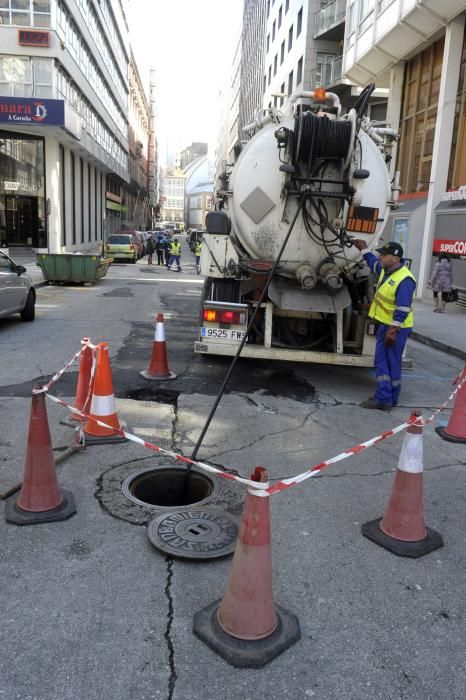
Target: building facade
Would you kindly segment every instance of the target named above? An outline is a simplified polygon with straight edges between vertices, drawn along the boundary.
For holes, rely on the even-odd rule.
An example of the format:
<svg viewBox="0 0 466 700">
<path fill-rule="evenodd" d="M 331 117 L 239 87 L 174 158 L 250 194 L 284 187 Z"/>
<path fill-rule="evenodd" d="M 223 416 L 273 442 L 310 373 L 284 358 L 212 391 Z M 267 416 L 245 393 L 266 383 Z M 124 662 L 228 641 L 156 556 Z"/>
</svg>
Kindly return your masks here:
<svg viewBox="0 0 466 700">
<path fill-rule="evenodd" d="M 106 213 L 106 173 L 111 173 L 124 182 L 129 181 L 127 113 L 128 97 L 127 79 L 129 56 L 128 31 L 122 7 L 118 0 L 82 0 L 65 4 L 62 0 L 16 3 L 12 0 L 5 0 L 0 10 L 0 243 L 5 246 L 24 245 L 53 252 L 98 248 L 104 233 Z"/>
<path fill-rule="evenodd" d="M 181 151 L 180 156 L 180 168 L 184 170 L 193 162 L 199 158 L 199 157 L 207 155 L 208 149 L 208 144 L 204 142 L 193 142 L 192 144 Z"/>
<path fill-rule="evenodd" d="M 160 203 L 161 201 L 161 209 L 160 213 L 162 221 L 180 224 L 184 224 L 185 202 L 185 175 L 183 171 L 177 168 L 167 168 L 162 169 Z"/>
<path fill-rule="evenodd" d="M 185 218 L 186 228 L 201 230 L 205 230 L 205 221 L 207 212 L 214 209 L 215 198 L 214 195 L 214 165 L 209 159 L 207 155 L 198 158 L 189 164 L 184 170 L 185 178 Z"/>
<path fill-rule="evenodd" d="M 348 0 L 343 70 L 349 78 L 362 84 L 373 79 L 390 90 L 387 119 L 401 133 L 393 170 L 399 171 L 400 187 L 400 207 L 390 214 L 384 235 L 387 240 L 393 238 L 403 243 L 418 279 L 418 296 L 424 295 L 436 255 L 444 251 L 452 255 L 455 285 L 466 287 L 466 192 L 462 188 L 466 183 L 466 68 L 465 3 L 461 0 L 446 0 L 435 5 L 427 0 L 379 0 L 372 2 Z"/>
<path fill-rule="evenodd" d="M 241 80 L 239 98 L 239 117 L 238 126 L 240 133 L 240 139 L 244 138 L 242 128 L 253 121 L 255 113 L 262 106 L 263 91 L 262 78 L 264 70 L 267 11 L 267 0 L 244 0 L 243 11 L 243 21 L 241 35 L 241 51 L 240 60 Z"/>
</svg>

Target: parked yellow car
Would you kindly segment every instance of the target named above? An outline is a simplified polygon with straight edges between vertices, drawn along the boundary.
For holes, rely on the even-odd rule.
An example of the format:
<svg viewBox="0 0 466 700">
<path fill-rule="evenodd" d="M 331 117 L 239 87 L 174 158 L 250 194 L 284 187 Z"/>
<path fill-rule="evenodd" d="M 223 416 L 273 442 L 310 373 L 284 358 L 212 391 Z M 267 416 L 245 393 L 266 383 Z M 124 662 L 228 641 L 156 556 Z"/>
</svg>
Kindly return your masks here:
<svg viewBox="0 0 466 700">
<path fill-rule="evenodd" d="M 109 235 L 105 248 L 107 256 L 115 259 L 126 259 L 135 264 L 139 257 L 138 248 L 138 244 L 133 233 L 124 233 L 122 232 Z"/>
</svg>

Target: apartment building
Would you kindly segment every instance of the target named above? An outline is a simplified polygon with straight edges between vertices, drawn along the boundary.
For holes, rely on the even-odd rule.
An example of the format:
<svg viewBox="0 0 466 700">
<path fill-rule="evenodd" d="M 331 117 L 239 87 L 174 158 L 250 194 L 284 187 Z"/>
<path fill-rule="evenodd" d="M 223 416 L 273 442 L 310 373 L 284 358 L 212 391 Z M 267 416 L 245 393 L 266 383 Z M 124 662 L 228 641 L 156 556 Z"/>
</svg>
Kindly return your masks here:
<svg viewBox="0 0 466 700">
<path fill-rule="evenodd" d="M 264 70 L 266 26 L 267 18 L 267 0 L 244 0 L 243 13 L 243 20 L 241 36 L 241 80 L 239 98 L 239 128 L 241 132 L 241 138 L 245 138 L 241 128 L 253 121 L 256 111 L 262 106 L 263 90 L 262 78 Z"/>
<path fill-rule="evenodd" d="M 348 0 L 343 67 L 344 74 L 351 80 L 360 84 L 375 80 L 390 91 L 387 119 L 401 134 L 393 169 L 400 173 L 400 207 L 390 215 L 384 237 L 402 242 L 412 263 L 412 269 L 418 277 L 418 296 L 425 294 L 435 256 L 442 252 L 450 254 L 453 260 L 455 284 L 466 288 L 466 63 L 465 0 Z"/>
<path fill-rule="evenodd" d="M 5 0 L 0 8 L 0 243 L 7 247 L 24 245 L 53 252 L 98 247 L 104 231 L 106 212 L 106 175 L 110 172 L 124 182 L 129 181 L 127 116 L 128 96 L 127 80 L 129 57 L 128 29 L 120 0 L 81 0 L 65 4 L 62 0 L 25 1 Z"/>
<path fill-rule="evenodd" d="M 313 73 L 317 66 L 318 55 L 326 55 L 334 49 L 334 42 L 328 39 L 319 39 L 318 41 L 314 38 L 318 11 L 321 3 L 317 0 L 267 0 L 267 13 L 263 83 L 263 107 L 282 107 L 290 95 L 299 90 L 310 90 Z"/>
<path fill-rule="evenodd" d="M 161 193 L 160 198 L 161 206 L 161 210 L 160 214 L 163 221 L 178 223 L 184 223 L 185 199 L 185 175 L 183 171 L 175 167 L 167 167 L 162 169 L 161 178 Z"/>
</svg>

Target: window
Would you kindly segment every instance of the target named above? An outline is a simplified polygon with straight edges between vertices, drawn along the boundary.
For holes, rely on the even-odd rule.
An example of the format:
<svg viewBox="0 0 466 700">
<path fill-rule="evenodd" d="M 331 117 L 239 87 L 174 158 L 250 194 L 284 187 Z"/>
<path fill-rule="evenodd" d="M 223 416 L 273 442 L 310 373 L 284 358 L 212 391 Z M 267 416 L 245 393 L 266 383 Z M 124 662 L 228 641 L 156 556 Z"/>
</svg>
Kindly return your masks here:
<svg viewBox="0 0 466 700">
<path fill-rule="evenodd" d="M 265 94 L 266 89 L 267 85 L 267 77 L 265 74 L 263 77 L 263 93 Z"/>
<path fill-rule="evenodd" d="M 50 20 L 50 0 L 33 0 L 33 3 L 28 0 L 2 0 L 0 3 L 0 24 L 21 26 L 44 27 L 49 27 L 51 23 Z"/>
<path fill-rule="evenodd" d="M 285 95 L 285 83 L 282 83 L 281 87 L 280 88 L 280 92 L 282 95 L 282 97 L 280 99 L 280 106 L 282 106 L 284 102 L 284 98 L 283 95 Z"/>
<path fill-rule="evenodd" d="M 270 85 L 271 81 L 271 66 L 269 66 L 268 73 L 268 85 Z"/>
<path fill-rule="evenodd" d="M 274 20 L 272 27 L 272 43 L 275 39 L 276 31 L 276 21 Z"/>
<path fill-rule="evenodd" d="M 293 91 L 293 82 L 294 78 L 293 71 L 291 71 L 288 78 L 288 95 L 291 95 Z"/>
<path fill-rule="evenodd" d="M 89 162 L 88 163 L 87 173 L 88 179 L 88 240 L 91 241 L 91 206 L 92 202 L 91 197 L 91 166 Z"/>
<path fill-rule="evenodd" d="M 289 30 L 288 37 L 288 52 L 292 49 L 293 43 L 293 26 L 291 26 Z"/>
<path fill-rule="evenodd" d="M 60 168 L 61 190 L 61 235 L 61 245 L 66 247 L 66 207 L 65 174 L 65 151 L 62 145 L 59 145 Z"/>
<path fill-rule="evenodd" d="M 80 187 L 81 209 L 81 243 L 84 243 L 85 224 L 84 219 L 84 163 L 82 158 L 80 158 Z"/>
<path fill-rule="evenodd" d="M 354 2 L 349 8 L 349 14 L 346 32 L 347 30 L 347 36 L 350 37 L 354 34 L 355 28 L 355 11 L 356 5 Z"/>
<path fill-rule="evenodd" d="M 285 52 L 285 41 L 283 41 L 281 45 L 280 56 L 280 65 L 283 64 L 284 60 Z"/>
<path fill-rule="evenodd" d="M 267 52 L 269 52 L 270 46 L 270 34 L 268 34 L 267 37 L 266 44 L 266 48 Z"/>
<path fill-rule="evenodd" d="M 278 16 L 278 29 L 280 29 L 282 22 L 282 6 L 280 6 Z"/>
<path fill-rule="evenodd" d="M 296 82 L 297 86 L 302 82 L 303 74 L 303 57 L 301 57 L 298 63 L 297 70 L 297 75 Z"/>
<path fill-rule="evenodd" d="M 270 13 L 270 0 L 267 0 L 267 18 L 269 17 Z"/>
<path fill-rule="evenodd" d="M 285 5 L 285 15 L 288 12 L 289 8 L 289 0 L 286 0 Z"/>
<path fill-rule="evenodd" d="M 302 23 L 303 9 L 301 8 L 298 14 L 297 19 L 297 29 L 296 36 L 299 36 L 301 32 L 302 28 Z"/>
<path fill-rule="evenodd" d="M 73 152 L 70 153 L 71 169 L 71 179 L 72 201 L 72 244 L 75 245 L 76 243 L 76 182 L 75 161 L 75 157 Z"/>
<path fill-rule="evenodd" d="M 361 34 L 367 30 L 371 25 L 373 20 L 374 6 L 374 0 L 360 0 L 360 7 L 359 22 L 360 24 L 359 31 Z"/>
<path fill-rule="evenodd" d="M 98 209 L 100 205 L 98 206 L 99 199 L 98 198 L 98 171 L 96 167 L 94 170 L 94 200 L 95 204 L 94 211 L 95 216 L 94 217 L 94 237 L 97 242 L 98 236 Z"/>
<path fill-rule="evenodd" d="M 277 53 L 274 58 L 274 68 L 273 72 L 274 76 L 275 76 L 277 72 L 278 58 Z"/>
<path fill-rule="evenodd" d="M 393 4 L 394 0 L 378 0 L 377 6 L 377 10 L 378 14 L 380 14 L 392 4 Z"/>
</svg>

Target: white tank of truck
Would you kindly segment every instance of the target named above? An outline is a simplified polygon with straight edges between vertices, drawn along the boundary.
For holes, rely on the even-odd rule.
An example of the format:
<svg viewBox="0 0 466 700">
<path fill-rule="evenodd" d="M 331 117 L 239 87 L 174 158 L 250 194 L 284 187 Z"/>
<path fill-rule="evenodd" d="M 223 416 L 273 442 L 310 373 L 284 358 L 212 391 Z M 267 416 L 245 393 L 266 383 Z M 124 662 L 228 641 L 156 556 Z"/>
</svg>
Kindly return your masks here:
<svg viewBox="0 0 466 700">
<path fill-rule="evenodd" d="M 389 210 L 397 195 L 397 188 L 392 189 L 387 165 L 396 135 L 390 128 L 373 126 L 364 114 L 373 86 L 368 86 L 348 114 L 342 115 L 338 96 L 321 90 L 296 94 L 290 98 L 288 115 L 271 108 L 258 113 L 254 122 L 243 129 L 252 138 L 245 143 L 231 172 L 223 176 L 223 187 L 217 192 L 218 210 L 208 215 L 201 257 L 201 271 L 206 277 L 201 305 L 201 331 L 194 350 L 203 353 L 233 355 L 259 300 L 261 308 L 242 353 L 247 356 L 347 364 L 371 365 L 373 360 L 372 326 L 367 320 L 367 310 L 372 294 L 372 285 L 358 250 L 351 244 L 354 237 L 366 239 L 369 249 L 377 247 Z M 268 287 L 261 300 L 261 293 L 266 283 Z"/>
</svg>

